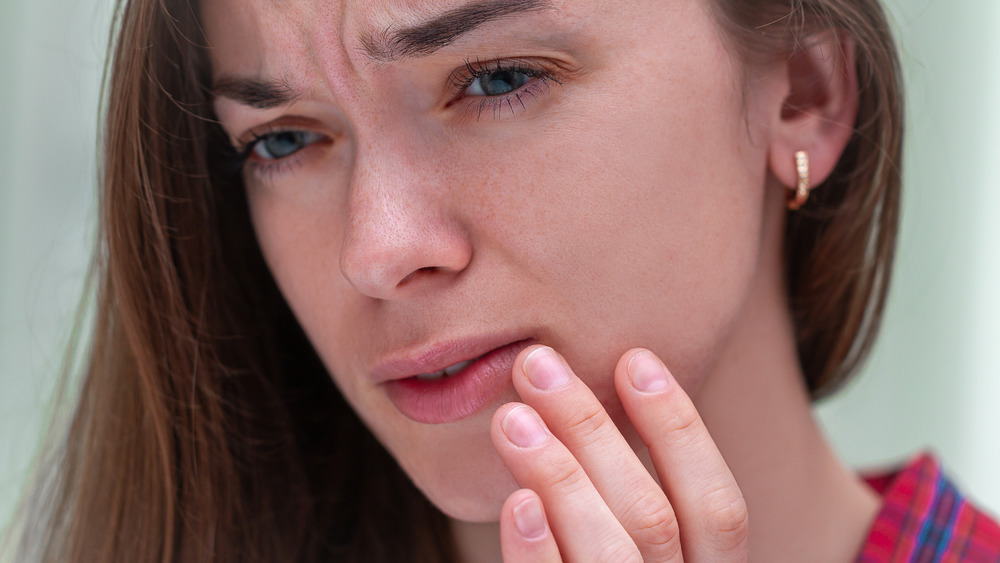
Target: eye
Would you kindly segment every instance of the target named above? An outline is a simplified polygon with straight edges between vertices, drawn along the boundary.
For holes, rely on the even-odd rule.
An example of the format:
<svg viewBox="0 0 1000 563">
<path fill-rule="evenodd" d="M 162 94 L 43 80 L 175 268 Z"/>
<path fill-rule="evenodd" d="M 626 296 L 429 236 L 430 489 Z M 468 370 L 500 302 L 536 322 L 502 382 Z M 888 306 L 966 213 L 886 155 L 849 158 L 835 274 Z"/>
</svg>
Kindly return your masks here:
<svg viewBox="0 0 1000 563">
<path fill-rule="evenodd" d="M 527 72 L 516 69 L 497 69 L 482 74 L 475 78 L 464 92 L 465 95 L 474 96 L 500 96 L 519 89 L 531 80 L 532 75 Z"/>
<path fill-rule="evenodd" d="M 254 157 L 261 160 L 278 160 L 289 156 L 322 139 L 322 135 L 313 132 L 289 130 L 264 134 L 257 137 L 253 143 L 251 151 Z"/>
<path fill-rule="evenodd" d="M 534 58 L 520 58 L 495 60 L 484 63 L 466 58 L 464 66 L 456 69 L 449 78 L 455 97 L 449 104 L 465 110 L 466 115 L 474 116 L 477 122 L 484 114 L 500 120 L 504 115 L 515 116 L 519 112 L 529 109 L 526 104 L 543 99 L 549 93 L 550 83 L 563 84 L 555 75 L 557 65 L 551 61 Z"/>
</svg>

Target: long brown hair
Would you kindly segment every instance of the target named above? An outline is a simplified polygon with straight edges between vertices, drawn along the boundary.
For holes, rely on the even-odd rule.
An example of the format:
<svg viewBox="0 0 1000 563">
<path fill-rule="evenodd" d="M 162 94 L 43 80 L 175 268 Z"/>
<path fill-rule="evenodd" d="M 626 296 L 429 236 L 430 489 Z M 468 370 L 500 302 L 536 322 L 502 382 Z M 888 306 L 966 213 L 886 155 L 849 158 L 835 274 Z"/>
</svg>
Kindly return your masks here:
<svg viewBox="0 0 1000 563">
<path fill-rule="evenodd" d="M 212 114 L 208 65 L 195 0 L 120 0 L 108 77 L 102 157 L 100 239 L 93 269 L 98 293 L 94 333 L 73 418 L 40 483 L 32 512 L 22 514 L 27 528 L 21 556 L 46 561 L 443 561 L 454 559 L 445 517 L 422 496 L 340 396 L 278 291 L 257 248 L 240 177 L 229 163 L 228 144 Z M 899 204 L 902 119 L 896 55 L 882 11 L 876 0 L 749 1 L 715 0 L 720 22 L 740 52 L 788 53 L 798 37 L 817 29 L 840 28 L 856 41 L 861 100 L 856 132 L 833 176 L 789 222 L 786 240 L 790 288 L 804 373 L 815 395 L 827 392 L 855 370 L 875 339 L 891 268 Z"/>
</svg>

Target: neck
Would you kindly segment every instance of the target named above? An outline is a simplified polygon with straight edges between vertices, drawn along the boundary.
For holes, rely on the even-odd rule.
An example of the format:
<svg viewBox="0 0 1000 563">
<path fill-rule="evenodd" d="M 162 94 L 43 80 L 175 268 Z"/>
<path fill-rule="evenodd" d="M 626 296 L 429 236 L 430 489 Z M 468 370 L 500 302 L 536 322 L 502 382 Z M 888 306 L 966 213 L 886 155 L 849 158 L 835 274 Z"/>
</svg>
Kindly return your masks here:
<svg viewBox="0 0 1000 563">
<path fill-rule="evenodd" d="M 881 503 L 877 495 L 838 459 L 813 416 L 796 353 L 793 324 L 785 302 L 785 291 L 780 280 L 759 279 L 752 299 L 722 356 L 694 399 L 698 409 L 747 499 L 750 518 L 750 561 L 849 561 L 855 559 Z M 761 267 L 764 272 L 781 272 L 780 268 Z"/>
</svg>

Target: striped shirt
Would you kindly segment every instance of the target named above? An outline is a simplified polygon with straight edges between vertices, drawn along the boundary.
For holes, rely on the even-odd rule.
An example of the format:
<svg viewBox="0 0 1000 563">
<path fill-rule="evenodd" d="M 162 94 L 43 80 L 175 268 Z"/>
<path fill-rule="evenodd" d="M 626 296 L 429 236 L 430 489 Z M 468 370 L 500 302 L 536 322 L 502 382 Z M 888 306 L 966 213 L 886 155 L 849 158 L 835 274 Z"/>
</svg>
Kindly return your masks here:
<svg viewBox="0 0 1000 563">
<path fill-rule="evenodd" d="M 862 550 L 857 559 L 857 563 L 906 562 L 979 562 L 1000 563 L 1000 527 L 992 518 L 969 503 L 943 475 L 940 465 L 933 457 L 925 453 L 918 456 L 907 466 L 895 473 L 867 478 L 867 482 L 883 496 L 883 506 L 875 520 Z"/>
</svg>

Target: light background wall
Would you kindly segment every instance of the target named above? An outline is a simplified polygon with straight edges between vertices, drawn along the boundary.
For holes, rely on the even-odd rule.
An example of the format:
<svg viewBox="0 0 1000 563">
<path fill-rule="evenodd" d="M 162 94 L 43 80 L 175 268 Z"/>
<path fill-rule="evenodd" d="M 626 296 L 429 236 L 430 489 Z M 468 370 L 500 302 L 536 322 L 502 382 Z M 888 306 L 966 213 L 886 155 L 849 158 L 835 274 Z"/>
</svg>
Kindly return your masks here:
<svg viewBox="0 0 1000 563">
<path fill-rule="evenodd" d="M 905 201 L 897 270 L 883 334 L 866 372 L 842 394 L 818 406 L 818 414 L 844 458 L 858 466 L 897 462 L 920 449 L 934 449 L 961 486 L 995 514 L 1000 513 L 1000 236 L 1000 192 L 994 178 L 1000 154 L 1000 106 L 996 103 L 1000 74 L 1000 4 L 995 0 L 887 0 L 900 36 L 909 95 Z M 0 2 L 0 135 L 0 527 L 9 521 L 49 411 L 48 399 L 66 347 L 94 236 L 96 111 L 111 0 L 36 0 Z"/>
<path fill-rule="evenodd" d="M 83 282 L 94 240 L 96 203 L 95 180 L 97 111 L 107 32 L 111 17 L 111 0 L 0 0 L 0 253 L 0 526 L 6 527 L 26 477 L 49 411 L 50 398 L 83 289 Z"/>
<path fill-rule="evenodd" d="M 1000 230 L 1000 190 L 996 181 L 996 166 L 1000 156 L 1000 107 L 997 103 L 1000 80 L 1000 3 L 993 0 L 887 0 L 899 31 L 908 95 L 904 204 L 897 268 L 882 337 L 872 359 L 853 386 L 818 409 L 829 433 L 846 459 L 860 465 L 890 461 L 922 447 L 939 452 L 957 483 L 995 513 L 1000 512 Z"/>
</svg>

